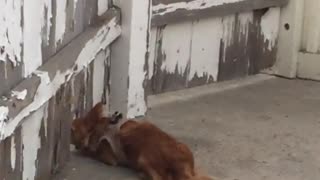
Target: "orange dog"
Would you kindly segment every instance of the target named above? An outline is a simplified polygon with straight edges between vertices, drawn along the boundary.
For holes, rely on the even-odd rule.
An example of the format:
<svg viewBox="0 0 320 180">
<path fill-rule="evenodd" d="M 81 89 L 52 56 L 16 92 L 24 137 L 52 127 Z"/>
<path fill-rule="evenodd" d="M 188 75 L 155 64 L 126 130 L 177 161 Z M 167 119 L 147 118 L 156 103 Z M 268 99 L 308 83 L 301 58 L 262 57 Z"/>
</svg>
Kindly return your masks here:
<svg viewBox="0 0 320 180">
<path fill-rule="evenodd" d="M 142 121 L 140 122 L 132 120 L 128 120 L 121 126 L 118 134 L 122 147 L 124 153 L 130 166 L 141 171 L 149 178 L 153 180 L 209 180 L 212 178 L 206 177 L 198 176 L 195 171 L 193 154 L 186 145 L 177 141 L 172 137 L 151 123 Z"/>
<path fill-rule="evenodd" d="M 125 165 L 142 172 L 144 176 L 153 180 L 212 180 L 211 178 L 197 175 L 195 171 L 193 154 L 187 146 L 177 141 L 172 137 L 154 125 L 150 123 L 142 121 L 128 120 L 118 127 L 116 124 L 122 119 L 122 114 L 115 113 L 112 117 L 102 117 L 99 103 L 93 110 L 89 112 L 85 118 L 75 121 L 72 126 L 73 142 L 79 148 L 87 152 L 92 156 L 108 164 L 115 165 Z"/>
</svg>

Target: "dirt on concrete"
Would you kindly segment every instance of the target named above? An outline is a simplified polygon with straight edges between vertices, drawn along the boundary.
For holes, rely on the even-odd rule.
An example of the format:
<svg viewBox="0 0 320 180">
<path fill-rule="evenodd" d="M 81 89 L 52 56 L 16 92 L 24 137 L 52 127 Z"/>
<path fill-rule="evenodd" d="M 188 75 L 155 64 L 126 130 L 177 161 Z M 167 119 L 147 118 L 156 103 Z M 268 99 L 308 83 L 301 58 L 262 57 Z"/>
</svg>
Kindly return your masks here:
<svg viewBox="0 0 320 180">
<path fill-rule="evenodd" d="M 148 119 L 167 132 L 173 134 L 176 138 L 190 146 L 195 155 L 197 165 L 202 171 L 215 177 L 219 180 L 320 180 L 320 174 L 320 87 L 320 83 L 309 81 L 280 79 L 276 78 L 251 85 L 204 96 L 185 101 L 180 101 L 151 108 L 148 114 Z M 125 169 L 116 167 L 109 167 L 98 162 L 73 154 L 72 159 L 68 166 L 56 179 L 77 180 L 137 180 L 135 173 Z"/>
</svg>

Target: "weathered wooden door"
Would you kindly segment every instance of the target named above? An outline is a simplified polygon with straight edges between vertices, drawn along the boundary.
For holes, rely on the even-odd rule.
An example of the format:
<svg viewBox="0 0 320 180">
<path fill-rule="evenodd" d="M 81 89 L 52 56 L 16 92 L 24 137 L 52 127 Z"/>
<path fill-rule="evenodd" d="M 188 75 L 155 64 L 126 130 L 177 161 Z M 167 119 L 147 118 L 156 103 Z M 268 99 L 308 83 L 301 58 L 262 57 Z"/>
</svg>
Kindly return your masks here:
<svg viewBox="0 0 320 180">
<path fill-rule="evenodd" d="M 303 21 L 302 35 L 301 50 L 299 54 L 298 71 L 297 75 L 301 78 L 304 78 L 316 80 L 320 80 L 320 18 L 319 14 L 320 6 L 320 0 L 305 0 L 304 14 Z"/>
</svg>

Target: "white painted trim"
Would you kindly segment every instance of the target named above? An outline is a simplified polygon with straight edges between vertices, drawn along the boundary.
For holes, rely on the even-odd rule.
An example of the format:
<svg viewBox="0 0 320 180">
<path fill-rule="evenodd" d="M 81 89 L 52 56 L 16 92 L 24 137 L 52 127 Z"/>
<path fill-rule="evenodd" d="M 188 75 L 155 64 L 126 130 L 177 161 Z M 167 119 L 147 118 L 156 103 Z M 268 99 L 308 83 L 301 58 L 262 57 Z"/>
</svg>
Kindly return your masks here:
<svg viewBox="0 0 320 180">
<path fill-rule="evenodd" d="M 300 50 L 302 35 L 303 16 L 304 8 L 304 0 L 290 0 L 288 6 L 281 8 L 280 27 L 278 43 L 278 49 L 277 60 L 275 64 L 268 73 L 274 74 L 290 78 L 295 78 L 297 71 L 298 55 Z M 286 31 L 285 24 L 289 24 L 290 29 Z"/>
<path fill-rule="evenodd" d="M 297 75 L 300 78 L 315 80 L 319 80 L 320 82 L 320 54 L 304 53 L 300 52 L 299 55 L 299 59 Z"/>
<path fill-rule="evenodd" d="M 145 115 L 147 108 L 146 104 L 144 84 L 147 77 L 145 66 L 146 58 L 146 54 L 149 50 L 148 45 L 148 36 L 150 33 L 151 0 L 134 0 L 129 1 L 114 1 L 115 5 L 121 9 L 121 18 L 122 22 L 121 27 L 123 29 L 121 38 L 112 45 L 111 54 L 111 62 L 112 66 L 111 70 L 110 105 L 110 111 L 120 111 L 128 118 Z"/>
<path fill-rule="evenodd" d="M 165 93 L 157 95 L 153 95 L 148 97 L 148 107 L 152 108 L 167 104 L 169 103 L 185 101 L 199 97 L 207 95 L 214 94 L 237 88 L 243 87 L 272 79 L 276 78 L 273 76 L 266 75 L 262 74 L 258 74 L 241 79 L 239 79 L 228 81 L 217 83 L 202 86 L 171 92 Z"/>
</svg>

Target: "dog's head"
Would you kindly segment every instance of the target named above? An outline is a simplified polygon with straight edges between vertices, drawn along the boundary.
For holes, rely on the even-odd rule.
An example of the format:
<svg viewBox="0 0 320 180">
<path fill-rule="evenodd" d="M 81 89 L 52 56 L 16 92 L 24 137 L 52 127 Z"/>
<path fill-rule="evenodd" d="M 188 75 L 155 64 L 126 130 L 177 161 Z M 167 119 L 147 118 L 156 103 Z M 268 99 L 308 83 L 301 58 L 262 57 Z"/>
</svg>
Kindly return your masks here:
<svg viewBox="0 0 320 180">
<path fill-rule="evenodd" d="M 119 123 L 120 120 L 124 118 L 123 117 L 122 113 L 120 113 L 117 111 L 111 116 L 110 123 L 110 124 L 114 125 Z"/>
<path fill-rule="evenodd" d="M 77 149 L 78 149 L 82 148 L 86 143 L 87 145 L 88 138 L 95 127 L 96 125 L 100 123 L 100 121 L 103 121 L 102 117 L 106 115 L 106 110 L 105 106 L 101 103 L 97 103 L 84 117 L 76 119 L 72 122 L 71 129 L 71 143 L 75 145 Z"/>
<path fill-rule="evenodd" d="M 122 113 L 116 112 L 110 116 L 106 115 L 105 109 L 102 103 L 98 103 L 92 110 L 88 112 L 86 116 L 83 118 L 79 118 L 75 120 L 72 122 L 71 135 L 71 143 L 79 150 L 86 148 L 88 148 L 89 144 L 93 142 L 98 142 L 100 136 L 103 136 L 110 126 L 111 125 L 116 125 L 123 117 Z"/>
</svg>

